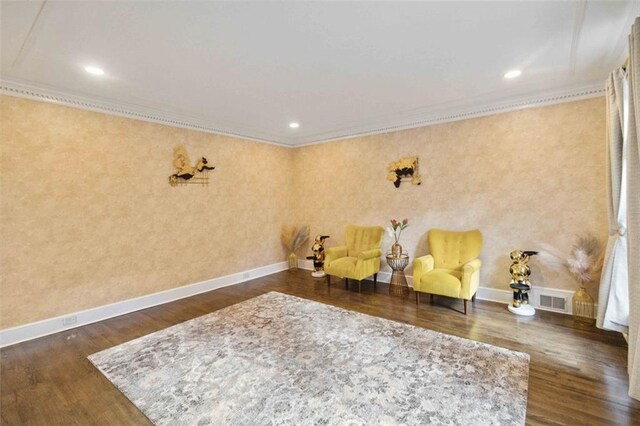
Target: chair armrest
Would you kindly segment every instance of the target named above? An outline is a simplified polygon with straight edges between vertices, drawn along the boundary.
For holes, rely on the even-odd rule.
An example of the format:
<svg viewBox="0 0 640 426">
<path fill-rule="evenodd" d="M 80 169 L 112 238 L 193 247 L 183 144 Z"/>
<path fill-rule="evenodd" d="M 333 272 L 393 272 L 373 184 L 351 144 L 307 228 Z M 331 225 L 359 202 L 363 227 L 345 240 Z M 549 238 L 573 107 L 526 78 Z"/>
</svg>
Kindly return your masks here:
<svg viewBox="0 0 640 426">
<path fill-rule="evenodd" d="M 475 259 L 464 264 L 461 269 L 462 271 L 461 282 L 462 286 L 461 291 L 461 297 L 465 299 L 470 299 L 474 295 L 477 290 L 479 286 L 479 273 L 482 263 L 480 259 Z"/>
<path fill-rule="evenodd" d="M 426 273 L 434 269 L 434 259 L 432 255 L 426 255 L 421 257 L 414 259 L 413 264 L 413 281 L 414 289 L 419 288 L 420 278 Z"/>
<path fill-rule="evenodd" d="M 470 275 L 474 272 L 480 270 L 482 263 L 480 259 L 475 259 L 473 260 L 468 262 L 463 265 L 462 264 L 462 269 L 463 275 Z"/>
<path fill-rule="evenodd" d="M 324 261 L 327 266 L 329 264 L 334 260 L 347 256 L 348 251 L 347 250 L 347 246 L 339 246 L 335 247 L 332 247 L 325 249 L 325 259 Z"/>
<path fill-rule="evenodd" d="M 382 251 L 379 249 L 373 249 L 365 251 L 359 253 L 358 256 L 358 260 L 366 260 L 379 257 L 382 255 Z"/>
</svg>

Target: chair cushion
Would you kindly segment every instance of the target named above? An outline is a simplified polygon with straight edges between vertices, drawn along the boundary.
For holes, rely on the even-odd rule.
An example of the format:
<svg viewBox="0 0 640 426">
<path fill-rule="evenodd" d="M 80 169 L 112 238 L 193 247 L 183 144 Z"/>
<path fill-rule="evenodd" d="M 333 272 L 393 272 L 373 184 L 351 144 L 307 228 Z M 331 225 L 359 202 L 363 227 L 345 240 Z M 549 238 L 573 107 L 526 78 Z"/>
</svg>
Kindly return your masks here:
<svg viewBox="0 0 640 426">
<path fill-rule="evenodd" d="M 450 297 L 459 298 L 460 296 L 462 286 L 461 281 L 461 271 L 448 269 L 434 269 L 422 275 L 420 282 L 420 291 L 432 294 L 441 295 Z"/>
<path fill-rule="evenodd" d="M 329 267 L 324 269 L 327 274 L 342 277 L 350 277 L 354 275 L 357 261 L 357 257 L 344 257 L 336 260 L 332 261 Z"/>
</svg>

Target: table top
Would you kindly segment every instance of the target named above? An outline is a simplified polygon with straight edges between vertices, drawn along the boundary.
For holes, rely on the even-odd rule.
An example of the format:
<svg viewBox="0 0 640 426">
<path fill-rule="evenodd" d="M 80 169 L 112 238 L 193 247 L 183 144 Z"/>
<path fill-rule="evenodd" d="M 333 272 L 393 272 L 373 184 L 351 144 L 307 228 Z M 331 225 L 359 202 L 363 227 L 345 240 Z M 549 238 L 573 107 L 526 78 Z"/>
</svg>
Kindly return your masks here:
<svg viewBox="0 0 640 426">
<path fill-rule="evenodd" d="M 399 257 L 391 255 L 389 252 L 386 257 L 387 262 L 393 271 L 402 271 L 408 266 L 409 262 L 409 258 L 408 254 L 404 253 Z"/>
<path fill-rule="evenodd" d="M 407 252 L 404 252 L 400 255 L 402 256 L 397 256 L 393 255 L 390 251 L 388 253 L 387 251 L 386 257 L 388 260 L 395 259 L 409 259 L 409 256 Z"/>
</svg>

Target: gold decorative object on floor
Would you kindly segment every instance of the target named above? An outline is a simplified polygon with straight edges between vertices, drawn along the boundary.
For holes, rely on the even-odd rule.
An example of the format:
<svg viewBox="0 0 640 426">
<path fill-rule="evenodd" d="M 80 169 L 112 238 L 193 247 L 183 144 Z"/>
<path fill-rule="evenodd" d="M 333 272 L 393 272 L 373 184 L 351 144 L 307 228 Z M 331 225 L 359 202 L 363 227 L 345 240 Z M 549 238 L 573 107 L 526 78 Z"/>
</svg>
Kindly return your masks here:
<svg viewBox="0 0 640 426">
<path fill-rule="evenodd" d="M 408 157 L 402 158 L 398 161 L 391 163 L 388 167 L 387 172 L 387 179 L 393 182 L 394 186 L 398 188 L 403 179 L 411 179 L 411 183 L 414 185 L 420 185 L 421 183 L 418 166 L 418 156 L 414 157 Z"/>
<path fill-rule="evenodd" d="M 596 236 L 590 233 L 577 236 L 568 256 L 565 257 L 562 252 L 549 245 L 545 245 L 541 254 L 548 264 L 555 267 L 566 267 L 567 271 L 574 277 L 578 284 L 578 290 L 574 293 L 572 307 L 574 320 L 578 322 L 593 324 L 596 316 L 594 299 L 587 293 L 586 289 L 596 281 L 600 276 L 603 265 L 604 255 L 604 247 Z"/>
<path fill-rule="evenodd" d="M 307 260 L 313 260 L 314 268 L 312 275 L 315 278 L 321 278 L 326 276 L 324 269 L 325 252 L 324 251 L 324 243 L 326 239 L 331 237 L 327 235 L 317 235 L 315 239 L 314 243 L 311 248 L 314 254 L 311 256 L 307 256 Z"/>
<path fill-rule="evenodd" d="M 593 324 L 595 320 L 595 305 L 594 300 L 586 291 L 584 287 L 580 287 L 578 291 L 574 293 L 572 306 L 573 310 L 573 317 L 575 321 L 589 324 Z"/>
<path fill-rule="evenodd" d="M 288 265 L 290 270 L 296 270 L 298 266 L 297 264 L 298 258 L 295 252 L 304 244 L 308 241 L 310 231 L 309 226 L 305 225 L 298 229 L 296 226 L 289 227 L 283 227 L 281 234 L 281 241 L 283 245 L 287 250 L 288 254 Z"/>
<path fill-rule="evenodd" d="M 509 311 L 517 315 L 530 316 L 535 315 L 535 309 L 529 303 L 529 294 L 531 290 L 531 285 L 529 279 L 531 273 L 530 268 L 527 264 L 530 256 L 538 254 L 538 251 L 528 251 L 514 250 L 509 254 L 512 261 L 509 271 L 512 276 L 510 287 L 513 291 L 513 302 L 508 307 Z"/>
<path fill-rule="evenodd" d="M 190 164 L 189 158 L 186 150 L 183 146 L 179 146 L 174 151 L 174 156 L 173 165 L 176 172 L 169 177 L 169 185 L 174 186 L 191 184 L 208 185 L 209 180 L 208 171 L 216 168 L 208 165 L 208 161 L 205 157 L 201 157 L 193 168 Z"/>
<path fill-rule="evenodd" d="M 386 258 L 387 263 L 392 268 L 392 274 L 389 289 L 389 295 L 395 296 L 406 297 L 410 292 L 406 278 L 403 270 L 409 265 L 409 257 L 407 253 L 402 253 L 398 256 L 388 251 Z"/>
</svg>

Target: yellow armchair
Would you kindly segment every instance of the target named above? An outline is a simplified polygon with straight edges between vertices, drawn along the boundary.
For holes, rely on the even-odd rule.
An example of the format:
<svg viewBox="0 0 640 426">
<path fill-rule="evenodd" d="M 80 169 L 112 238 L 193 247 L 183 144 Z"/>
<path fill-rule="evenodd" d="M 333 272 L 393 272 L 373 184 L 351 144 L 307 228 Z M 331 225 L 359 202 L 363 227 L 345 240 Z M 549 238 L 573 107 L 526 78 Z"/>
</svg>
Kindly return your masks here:
<svg viewBox="0 0 640 426">
<path fill-rule="evenodd" d="M 482 247 L 482 233 L 478 230 L 458 232 L 433 229 L 428 232 L 428 243 L 430 254 L 415 259 L 413 263 L 413 285 L 416 296 L 416 304 L 419 304 L 419 292 L 430 293 L 432 300 L 434 294 L 463 299 L 464 303 L 464 313 L 467 314 L 467 300 L 475 301 L 475 295 L 479 286 L 479 276 L 482 263 L 478 258 Z"/>
<path fill-rule="evenodd" d="M 365 227 L 353 225 L 348 225 L 346 229 L 346 246 L 326 248 L 325 253 L 324 270 L 327 275 L 327 284 L 329 287 L 331 281 L 330 276 L 337 276 L 345 279 L 345 285 L 348 290 L 349 279 L 358 280 L 358 291 L 361 292 L 361 281 L 365 278 L 373 275 L 374 279 L 374 291 L 377 284 L 377 274 L 380 269 L 380 260 L 382 253 L 380 247 L 384 231 L 383 227 L 377 226 Z"/>
</svg>

